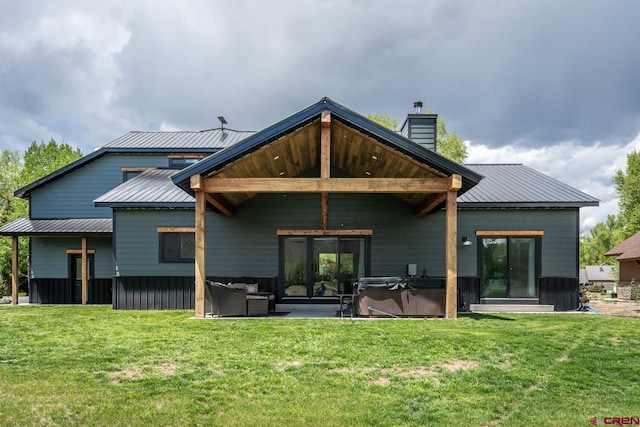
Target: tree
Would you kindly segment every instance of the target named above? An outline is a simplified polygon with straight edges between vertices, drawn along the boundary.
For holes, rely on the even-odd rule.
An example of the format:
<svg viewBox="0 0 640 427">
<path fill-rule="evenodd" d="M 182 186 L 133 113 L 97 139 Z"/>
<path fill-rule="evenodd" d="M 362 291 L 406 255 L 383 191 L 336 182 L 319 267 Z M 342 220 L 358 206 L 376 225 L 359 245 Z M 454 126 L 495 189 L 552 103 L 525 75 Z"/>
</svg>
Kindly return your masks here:
<svg viewBox="0 0 640 427">
<path fill-rule="evenodd" d="M 28 216 L 28 202 L 14 196 L 15 190 L 31 183 L 80 158 L 84 155 L 80 149 L 76 149 L 65 143 L 58 144 L 52 139 L 47 143 L 42 142 L 38 144 L 34 141 L 21 157 L 18 151 L 3 150 L 0 154 L 0 226 L 4 225 L 17 219 Z M 8 290 L 7 284 L 11 275 L 12 263 L 12 239 L 2 238 L 0 242 L 0 295 L 2 290 Z M 19 274 L 21 278 L 27 277 L 28 267 L 28 238 L 20 238 L 19 267 Z"/>
<path fill-rule="evenodd" d="M 394 131 L 397 131 L 399 121 L 397 119 L 382 115 L 372 114 L 366 114 L 366 118 Z"/>
<path fill-rule="evenodd" d="M 624 231 L 627 238 L 640 231 L 640 152 L 634 150 L 627 155 L 626 171 L 617 170 L 614 177 L 614 182 L 619 198 L 619 205 L 620 215 L 624 223 Z"/>
<path fill-rule="evenodd" d="M 448 133 L 445 120 L 441 117 L 438 117 L 436 126 L 437 132 L 437 138 L 436 149 L 438 153 L 458 163 L 463 163 L 468 154 L 466 145 L 458 136 L 456 132 Z M 367 114 L 366 117 L 371 120 L 396 132 L 399 121 L 388 116 L 372 114 Z M 433 110 L 428 110 L 427 113 L 434 114 Z"/>
<path fill-rule="evenodd" d="M 437 152 L 442 155 L 458 163 L 463 163 L 468 154 L 466 145 L 465 145 L 463 140 L 460 139 L 455 131 L 448 134 L 445 121 L 443 117 L 438 117 L 437 122 Z"/>
<path fill-rule="evenodd" d="M 609 262 L 604 253 L 621 243 L 625 238 L 622 216 L 609 214 L 607 218 L 606 222 L 596 224 L 587 236 L 582 237 L 580 241 L 580 266 L 583 267 L 587 265 L 598 265 Z"/>
<path fill-rule="evenodd" d="M 19 186 L 25 186 L 77 160 L 83 156 L 83 152 L 79 148 L 75 149 L 65 142 L 58 144 L 53 138 L 47 143 L 36 143 L 34 140 L 25 152 L 23 158 L 23 168 L 19 178 Z"/>
</svg>

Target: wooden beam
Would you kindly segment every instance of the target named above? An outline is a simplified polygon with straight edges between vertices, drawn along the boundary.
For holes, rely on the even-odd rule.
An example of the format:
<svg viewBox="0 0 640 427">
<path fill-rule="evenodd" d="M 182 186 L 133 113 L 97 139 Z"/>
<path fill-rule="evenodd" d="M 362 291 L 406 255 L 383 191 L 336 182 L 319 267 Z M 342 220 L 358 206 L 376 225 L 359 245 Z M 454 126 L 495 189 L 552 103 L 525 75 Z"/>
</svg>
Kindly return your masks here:
<svg viewBox="0 0 640 427">
<path fill-rule="evenodd" d="M 489 237 L 494 236 L 540 236 L 544 235 L 544 231 L 540 230 L 478 230 L 476 232 L 476 236 L 485 236 Z"/>
<path fill-rule="evenodd" d="M 436 193 L 429 196 L 415 208 L 415 216 L 422 216 L 434 210 L 434 209 L 445 201 L 447 197 L 446 193 Z"/>
<path fill-rule="evenodd" d="M 450 187 L 450 178 L 303 178 L 211 178 L 203 179 L 203 184 L 196 184 L 207 193 L 345 193 L 446 193 Z"/>
<path fill-rule="evenodd" d="M 19 236 L 13 236 L 12 241 L 12 305 L 18 305 L 19 297 L 18 298 L 19 292 L 18 293 L 19 284 Z"/>
<path fill-rule="evenodd" d="M 323 111 L 321 114 L 321 136 L 320 138 L 321 142 L 320 146 L 321 172 L 321 178 L 330 178 L 330 166 L 331 151 L 330 147 L 331 135 L 331 115 L 329 111 Z"/>
<path fill-rule="evenodd" d="M 360 230 L 277 230 L 277 235 L 280 236 L 348 236 L 369 236 L 373 235 L 373 230 L 362 229 Z"/>
<path fill-rule="evenodd" d="M 82 253 L 82 249 L 67 249 L 66 252 L 67 254 L 74 255 L 81 255 Z M 88 249 L 86 250 L 87 254 L 95 254 L 97 250 L 93 249 Z"/>
<path fill-rule="evenodd" d="M 462 188 L 462 179 L 461 175 L 455 174 L 454 174 L 449 177 L 449 190 L 456 190 L 456 191 Z"/>
<path fill-rule="evenodd" d="M 328 197 L 328 193 L 321 193 L 321 229 L 323 230 L 327 230 L 328 228 L 328 216 L 329 210 Z"/>
<path fill-rule="evenodd" d="M 84 305 L 86 305 L 88 301 L 88 272 L 87 266 L 88 262 L 87 249 L 87 236 L 82 236 L 81 255 L 82 268 L 81 269 L 82 274 L 81 279 L 81 295 L 82 293 L 81 302 Z"/>
<path fill-rule="evenodd" d="M 457 191 L 453 190 L 447 192 L 446 211 L 446 297 L 445 302 L 446 312 L 445 317 L 452 319 L 457 317 L 457 247 L 456 243 L 457 235 Z"/>
<path fill-rule="evenodd" d="M 181 233 L 194 232 L 196 231 L 195 227 L 157 227 L 157 232 L 160 233 Z"/>
<path fill-rule="evenodd" d="M 206 271 L 206 196 L 202 189 L 202 179 L 201 175 L 191 176 L 191 187 L 195 192 L 195 317 L 205 317 L 205 293 Z"/>
<path fill-rule="evenodd" d="M 326 179 L 330 178 L 331 157 L 331 114 L 328 110 L 321 113 L 321 134 L 320 138 L 321 142 L 320 147 L 321 173 L 320 175 L 322 179 Z M 321 230 L 327 230 L 328 226 L 328 193 L 324 191 L 321 195 Z"/>
<path fill-rule="evenodd" d="M 235 217 L 235 206 L 226 198 L 220 194 L 212 194 L 206 193 L 206 201 L 212 206 L 220 211 L 224 215 L 228 217 Z"/>
</svg>

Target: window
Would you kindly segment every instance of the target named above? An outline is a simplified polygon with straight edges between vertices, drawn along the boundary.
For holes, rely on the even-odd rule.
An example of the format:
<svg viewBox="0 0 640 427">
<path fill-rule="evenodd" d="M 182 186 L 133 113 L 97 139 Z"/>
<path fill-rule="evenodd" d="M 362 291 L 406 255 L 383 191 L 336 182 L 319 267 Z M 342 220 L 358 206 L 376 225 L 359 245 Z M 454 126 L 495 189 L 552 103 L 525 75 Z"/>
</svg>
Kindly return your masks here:
<svg viewBox="0 0 640 427">
<path fill-rule="evenodd" d="M 200 154 L 169 154 L 169 168 L 174 169 L 183 169 L 195 163 L 197 163 L 204 157 Z"/>
<path fill-rule="evenodd" d="M 153 169 L 155 168 L 145 167 L 131 167 L 133 168 L 126 167 L 128 168 L 123 168 L 121 169 L 123 176 L 123 182 L 125 182 L 137 176 L 143 172 L 147 170 Z"/>
<path fill-rule="evenodd" d="M 160 263 L 193 263 L 195 255 L 195 232 L 160 232 Z"/>
</svg>

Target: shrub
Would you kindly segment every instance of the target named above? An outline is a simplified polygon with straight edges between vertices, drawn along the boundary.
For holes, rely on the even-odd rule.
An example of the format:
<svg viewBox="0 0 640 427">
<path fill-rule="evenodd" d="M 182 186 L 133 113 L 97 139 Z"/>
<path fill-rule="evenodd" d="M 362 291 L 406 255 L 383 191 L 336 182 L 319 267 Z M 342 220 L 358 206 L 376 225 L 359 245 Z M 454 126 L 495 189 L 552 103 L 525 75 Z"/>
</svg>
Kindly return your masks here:
<svg viewBox="0 0 640 427">
<path fill-rule="evenodd" d="M 599 284 L 590 284 L 587 288 L 587 289 L 589 292 L 600 293 L 606 292 L 604 286 L 603 286 Z"/>
</svg>

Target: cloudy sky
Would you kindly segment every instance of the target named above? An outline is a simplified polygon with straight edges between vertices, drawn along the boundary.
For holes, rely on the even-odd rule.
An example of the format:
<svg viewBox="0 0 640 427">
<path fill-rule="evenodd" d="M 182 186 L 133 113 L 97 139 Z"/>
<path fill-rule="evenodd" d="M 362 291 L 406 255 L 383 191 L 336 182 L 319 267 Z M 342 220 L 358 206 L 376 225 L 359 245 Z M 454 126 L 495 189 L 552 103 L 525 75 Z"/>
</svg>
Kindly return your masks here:
<svg viewBox="0 0 640 427">
<path fill-rule="evenodd" d="M 200 130 L 220 126 L 216 116 L 224 115 L 233 129 L 259 130 L 327 96 L 362 114 L 383 114 L 403 120 L 416 99 L 435 111 L 470 145 L 468 163 L 523 163 L 601 199 L 601 207 L 581 210 L 584 231 L 617 211 L 616 193 L 610 181 L 616 169 L 624 168 L 627 153 L 640 145 L 640 2 L 633 0 L 533 0 L 527 1 L 377 0 L 166 1 L 160 0 L 62 1 L 0 0 L 0 149 L 23 150 L 33 141 L 63 140 L 88 152 L 131 130 L 168 129 Z"/>
</svg>

